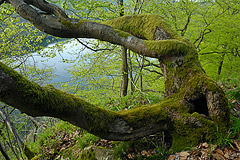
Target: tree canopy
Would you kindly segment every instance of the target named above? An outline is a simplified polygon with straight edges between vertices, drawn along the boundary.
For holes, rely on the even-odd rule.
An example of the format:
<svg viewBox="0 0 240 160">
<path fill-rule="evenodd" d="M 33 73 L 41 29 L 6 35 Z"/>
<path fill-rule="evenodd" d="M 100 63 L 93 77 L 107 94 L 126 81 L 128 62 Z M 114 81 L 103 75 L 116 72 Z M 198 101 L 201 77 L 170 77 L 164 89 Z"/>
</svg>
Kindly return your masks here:
<svg viewBox="0 0 240 160">
<path fill-rule="evenodd" d="M 78 97 L 54 88 L 53 86 L 49 85 L 42 87 L 36 83 L 32 82 L 1 62 L 0 65 L 0 100 L 5 103 L 12 106 L 29 115 L 36 116 L 49 116 L 56 117 L 69 122 L 86 130 L 91 133 L 106 139 L 113 140 L 131 140 L 146 136 L 161 131 L 167 131 L 172 137 L 172 147 L 177 150 L 181 149 L 186 145 L 194 145 L 200 141 L 215 139 L 215 132 L 217 127 L 224 132 L 228 128 L 230 112 L 227 100 L 221 88 L 210 78 L 205 73 L 200 64 L 196 47 L 187 39 L 177 34 L 164 19 L 162 16 L 149 14 L 125 16 L 104 21 L 95 21 L 73 18 L 69 18 L 65 12 L 55 5 L 42 0 L 10 0 L 6 2 L 11 4 L 19 15 L 32 23 L 35 27 L 44 32 L 51 35 L 64 38 L 92 38 L 123 46 L 132 51 L 140 55 L 148 57 L 155 58 L 159 61 L 161 69 L 165 82 L 165 99 L 157 104 L 149 106 L 143 106 L 131 109 L 127 111 L 114 112 L 96 106 Z M 181 33 L 184 34 L 184 28 Z"/>
</svg>

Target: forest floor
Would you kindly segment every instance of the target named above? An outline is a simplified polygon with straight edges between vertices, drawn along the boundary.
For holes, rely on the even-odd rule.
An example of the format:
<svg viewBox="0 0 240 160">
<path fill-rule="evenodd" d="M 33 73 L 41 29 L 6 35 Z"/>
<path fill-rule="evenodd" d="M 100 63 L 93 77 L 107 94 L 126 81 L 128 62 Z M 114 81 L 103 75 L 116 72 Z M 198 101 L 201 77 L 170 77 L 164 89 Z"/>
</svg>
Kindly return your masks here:
<svg viewBox="0 0 240 160">
<path fill-rule="evenodd" d="M 152 135 L 138 141 L 130 142 L 126 142 L 122 143 L 122 142 L 116 144 L 115 142 L 102 139 L 99 139 L 89 146 L 91 147 L 95 146 L 111 150 L 120 150 L 116 152 L 121 152 L 121 159 L 124 160 L 182 160 L 240 160 L 240 139 L 234 139 L 231 137 L 229 132 L 229 136 L 224 137 L 220 137 L 219 144 L 213 144 L 205 142 L 198 145 L 196 147 L 190 148 L 181 152 L 176 153 L 172 153 L 166 148 L 168 148 L 164 142 L 163 135 L 159 136 L 160 135 Z M 64 145 L 58 147 L 58 150 L 61 151 L 73 146 L 75 142 L 73 139 L 75 135 L 81 135 L 82 131 L 79 130 L 72 135 L 63 134 L 62 139 L 63 143 L 59 143 Z M 238 119 L 237 119 L 240 123 L 240 100 L 230 100 L 233 105 L 231 109 L 232 115 Z M 56 154 L 51 158 L 56 159 L 62 158 L 57 154 Z M 117 149 L 116 146 L 120 146 L 124 143 L 124 146 Z M 52 152 L 47 151 L 45 152 L 51 154 Z M 88 146 L 84 148 L 90 148 Z"/>
<path fill-rule="evenodd" d="M 240 92 L 240 87 L 234 85 L 227 85 L 219 84 L 224 89 L 226 94 L 229 99 L 229 103 L 231 107 L 231 127 L 227 135 L 216 135 L 218 139 L 217 144 L 214 144 L 205 142 L 201 143 L 194 147 L 190 148 L 186 148 L 183 152 L 173 153 L 169 150 L 170 145 L 165 143 L 165 139 L 168 137 L 164 133 L 160 133 L 156 135 L 152 135 L 148 136 L 136 141 L 124 142 L 116 142 L 100 139 L 80 129 L 76 129 L 72 132 L 67 132 L 68 129 L 62 129 L 53 131 L 57 133 L 57 139 L 54 138 L 53 134 L 50 132 L 48 140 L 53 140 L 53 144 L 51 148 L 49 143 L 42 148 L 45 156 L 49 157 L 51 159 L 62 159 L 63 157 L 61 153 L 68 150 L 71 156 L 75 154 L 80 155 L 89 151 L 97 148 L 101 150 L 101 154 L 106 157 L 102 159 L 114 159 L 113 157 L 117 155 L 122 160 L 190 160 L 240 160 Z M 70 149 L 77 145 L 76 149 Z M 96 157 L 96 151 L 95 154 Z"/>
<path fill-rule="evenodd" d="M 202 143 L 195 147 L 191 150 L 179 152 L 169 156 L 167 159 L 168 160 L 240 160 L 240 140 L 234 140 L 233 142 L 232 140 L 231 146 L 223 147 L 219 147 L 215 144 L 203 143 Z"/>
</svg>

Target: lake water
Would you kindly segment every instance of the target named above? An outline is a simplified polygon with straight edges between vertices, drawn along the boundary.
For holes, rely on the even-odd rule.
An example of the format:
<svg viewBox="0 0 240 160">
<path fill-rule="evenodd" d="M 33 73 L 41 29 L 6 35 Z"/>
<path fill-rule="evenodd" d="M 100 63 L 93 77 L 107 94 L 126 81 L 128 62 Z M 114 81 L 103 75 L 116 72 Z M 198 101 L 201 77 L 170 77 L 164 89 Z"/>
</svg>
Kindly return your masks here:
<svg viewBox="0 0 240 160">
<path fill-rule="evenodd" d="M 83 54 L 90 50 L 84 49 L 86 50 L 82 51 L 83 46 L 75 40 L 72 40 L 72 41 L 62 45 L 64 50 L 58 51 L 58 47 L 54 47 L 55 44 L 52 44 L 45 48 L 41 51 L 38 53 L 33 53 L 33 58 L 29 58 L 27 62 L 28 65 L 36 65 L 37 68 L 45 69 L 50 67 L 54 69 L 53 74 L 56 76 L 51 79 L 53 80 L 48 80 L 44 83 L 55 83 L 66 82 L 71 80 L 71 74 L 66 70 L 68 69 L 72 66 L 76 64 L 78 62 L 73 60 L 76 60 L 80 54 Z M 57 55 L 53 58 L 49 57 L 42 57 L 41 55 L 45 54 L 43 53 L 45 52 L 49 52 L 49 51 L 53 52 Z M 64 59 L 66 59 L 70 62 L 63 62 Z M 80 53 L 76 53 L 77 51 L 81 51 Z"/>
</svg>

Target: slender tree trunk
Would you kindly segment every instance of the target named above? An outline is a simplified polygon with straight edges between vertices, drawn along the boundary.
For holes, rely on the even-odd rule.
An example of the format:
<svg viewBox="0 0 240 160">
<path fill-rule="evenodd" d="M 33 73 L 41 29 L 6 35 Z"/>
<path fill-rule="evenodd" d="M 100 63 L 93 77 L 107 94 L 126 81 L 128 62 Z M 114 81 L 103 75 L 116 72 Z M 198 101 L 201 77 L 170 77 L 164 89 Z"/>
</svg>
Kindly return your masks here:
<svg viewBox="0 0 240 160">
<path fill-rule="evenodd" d="M 140 68 L 140 71 L 139 72 L 137 76 L 136 74 L 134 79 L 131 72 L 131 91 L 132 91 L 131 93 L 132 95 L 135 90 L 136 85 L 137 86 L 138 79 L 139 81 L 139 85 L 140 91 L 143 91 L 143 83 L 142 78 L 143 78 L 141 73 L 142 71 L 142 67 L 138 67 Z M 141 13 L 141 9 L 144 2 L 144 0 L 142 0 L 142 2 L 138 0 L 136 0 L 135 3 L 134 10 L 133 14 L 139 15 L 137 14 Z M 145 57 L 144 56 L 142 60 L 144 61 Z M 130 55 L 129 56 L 130 58 Z"/>
<path fill-rule="evenodd" d="M 121 71 L 122 75 L 122 78 L 120 86 L 120 96 L 122 97 L 127 95 L 128 87 L 128 69 L 127 54 L 127 49 L 125 47 L 121 47 L 122 63 Z M 123 16 L 124 16 L 123 1 L 124 0 L 118 0 L 119 12 L 120 17 Z"/>
<path fill-rule="evenodd" d="M 220 76 L 221 73 L 224 60 L 225 54 L 223 54 L 220 58 L 220 62 L 219 63 L 217 75 Z"/>
<path fill-rule="evenodd" d="M 127 95 L 128 87 L 128 70 L 127 55 L 127 49 L 125 47 L 121 47 L 122 51 L 122 68 L 121 66 L 122 78 L 120 88 L 120 94 L 121 98 L 122 96 L 126 96 Z"/>
<path fill-rule="evenodd" d="M 143 89 L 143 77 L 141 73 L 139 74 L 141 74 L 140 77 L 139 82 L 140 86 L 140 90 L 142 93 Z"/>
<path fill-rule="evenodd" d="M 202 141 L 211 141 L 216 140 L 217 126 L 220 133 L 226 133 L 228 129 L 230 120 L 230 107 L 222 89 L 210 78 L 203 72 L 195 46 L 185 38 L 176 34 L 160 15 L 138 15 L 121 17 L 103 22 L 96 22 L 72 19 L 68 18 L 66 14 L 56 6 L 45 1 L 41 0 L 9 0 L 9 2 L 15 9 L 20 16 L 30 21 L 38 28 L 46 33 L 63 38 L 94 38 L 123 46 L 143 56 L 157 58 L 160 62 L 165 81 L 165 99 L 157 104 L 153 105 L 146 105 L 125 111 L 117 112 L 110 111 L 92 104 L 76 96 L 57 89 L 50 85 L 42 86 L 28 80 L 15 71 L 11 68 L 0 62 L 0 101 L 19 109 L 23 112 L 33 116 L 49 116 L 62 119 L 82 128 L 93 134 L 108 140 L 122 140 L 120 141 L 132 140 L 162 131 L 167 131 L 172 138 L 172 149 L 177 152 L 187 146 L 193 146 Z M 42 15 L 32 6 L 51 14 L 56 16 Z M 46 18 L 47 17 L 51 18 L 51 21 Z"/>
<path fill-rule="evenodd" d="M 129 49 L 128 54 L 128 60 L 129 68 L 128 66 L 129 71 L 128 74 L 129 72 L 130 86 L 130 92 L 132 96 L 134 92 L 134 82 L 132 70 L 132 65 L 131 56 L 131 52 Z"/>
</svg>

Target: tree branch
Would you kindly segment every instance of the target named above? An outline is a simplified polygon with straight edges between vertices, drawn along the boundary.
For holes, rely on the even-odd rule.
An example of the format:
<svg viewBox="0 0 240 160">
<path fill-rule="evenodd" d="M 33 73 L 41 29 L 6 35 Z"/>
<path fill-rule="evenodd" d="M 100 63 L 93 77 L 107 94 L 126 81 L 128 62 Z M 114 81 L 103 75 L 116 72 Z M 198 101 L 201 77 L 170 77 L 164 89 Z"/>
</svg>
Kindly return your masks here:
<svg viewBox="0 0 240 160">
<path fill-rule="evenodd" d="M 198 55 L 204 55 L 217 53 L 220 54 L 231 53 L 233 52 L 224 51 L 220 52 L 216 51 L 214 51 L 210 52 L 201 53 Z"/>
<path fill-rule="evenodd" d="M 184 36 L 187 30 L 189 24 L 191 20 L 191 18 L 193 11 L 191 11 L 188 15 L 186 24 L 185 25 L 183 29 L 177 29 L 177 31 L 181 31 L 181 36 Z"/>
<path fill-rule="evenodd" d="M 0 101 L 12 106 L 29 115 L 34 116 L 49 116 L 59 118 L 67 121 L 86 130 L 91 133 L 103 138 L 111 140 L 131 140 L 146 136 L 161 131 L 165 131 L 170 129 L 171 127 L 173 132 L 172 124 L 179 119 L 191 118 L 187 116 L 182 117 L 181 114 L 169 108 L 169 99 L 153 106 L 145 106 L 127 111 L 117 112 L 113 112 L 93 105 L 76 96 L 61 91 L 49 85 L 42 87 L 35 83 L 29 81 L 12 69 L 0 62 Z M 201 121 L 197 120 L 188 123 L 190 124 L 194 123 L 197 128 L 203 125 Z M 174 100 L 172 104 L 175 108 L 182 104 L 178 100 Z M 177 114 L 179 118 L 175 118 Z"/>
<path fill-rule="evenodd" d="M 60 8 L 55 5 L 51 4 L 44 0 L 23 0 L 26 4 L 30 4 L 43 11 L 49 14 L 52 14 L 59 18 L 61 20 L 69 19 L 65 12 Z M 20 1 L 22 0 L 18 0 Z"/>
<path fill-rule="evenodd" d="M 65 38 L 93 38 L 123 46 L 143 56 L 149 57 L 158 58 L 165 81 L 165 94 L 166 98 L 160 103 L 150 106 L 137 107 L 127 111 L 115 112 L 100 108 L 78 97 L 59 90 L 50 85 L 47 85 L 43 87 L 26 79 L 15 71 L 0 62 L 0 101 L 12 106 L 29 115 L 36 116 L 49 116 L 59 118 L 67 121 L 86 130 L 91 133 L 105 139 L 112 140 L 133 140 L 139 138 L 161 131 L 168 131 L 173 139 L 173 147 L 180 141 L 184 142 L 179 149 L 187 145 L 194 145 L 202 140 L 210 140 L 216 138 L 216 124 L 221 130 L 226 130 L 229 123 L 230 112 L 227 100 L 221 88 L 216 85 L 216 83 L 202 72 L 196 49 L 188 40 L 176 34 L 160 15 L 143 15 L 125 16 L 104 22 L 94 22 L 65 18 L 56 6 L 51 12 L 54 15 L 40 15 L 38 11 L 22 0 L 9 0 L 12 5 L 21 16 L 33 23 L 36 27 L 45 32 L 52 35 Z"/>
<path fill-rule="evenodd" d="M 158 67 L 156 68 L 161 68 L 159 64 L 155 64 L 151 62 L 147 59 L 144 60 L 148 62 L 148 64 L 145 64 L 144 67 L 151 66 Z"/>
<path fill-rule="evenodd" d="M 200 35 L 194 42 L 194 45 L 198 40 L 198 43 L 196 47 L 196 48 L 200 48 L 199 47 L 203 40 L 205 35 L 211 33 L 212 32 L 211 29 L 206 29 L 208 28 L 204 29 L 204 30 Z"/>
<path fill-rule="evenodd" d="M 159 71 L 149 69 L 147 68 L 143 68 L 143 69 L 148 71 L 151 72 L 159 74 L 161 76 L 163 76 L 162 73 L 158 72 Z"/>
<path fill-rule="evenodd" d="M 33 0 L 42 4 L 44 4 L 42 8 L 34 3 L 33 4 L 41 9 L 54 13 L 57 17 L 49 15 L 42 15 L 38 13 L 38 11 L 26 3 L 22 0 L 9 0 L 12 5 L 16 10 L 21 17 L 30 21 L 36 27 L 42 31 L 48 34 L 59 37 L 66 38 L 93 38 L 109 42 L 113 44 L 117 44 L 125 47 L 135 52 L 144 56 L 155 58 L 159 58 L 164 55 L 169 54 L 179 54 L 179 50 L 185 50 L 190 47 L 192 47 L 187 40 L 180 37 L 174 32 L 170 29 L 162 17 L 155 15 L 149 15 L 127 16 L 122 17 L 108 21 L 99 23 L 82 20 L 72 19 L 67 19 L 58 7 L 52 7 L 52 4 L 45 3 L 40 0 Z M 151 34 L 144 32 L 145 28 L 143 28 L 137 33 L 127 29 L 122 28 L 127 24 L 125 23 L 132 24 L 129 22 L 134 21 L 142 25 L 144 19 L 154 18 L 155 20 L 151 25 L 153 26 L 145 25 L 146 28 L 156 30 L 156 33 L 154 32 Z M 161 34 L 165 36 L 158 38 L 162 41 L 153 41 L 156 35 L 161 37 Z M 151 48 L 157 45 L 163 46 L 158 50 Z M 149 39 L 144 41 L 143 37 Z M 28 4 L 30 2 L 27 0 Z"/>
<path fill-rule="evenodd" d="M 77 38 L 75 39 L 82 45 L 88 49 L 90 49 L 90 50 L 95 52 L 102 51 L 107 51 L 105 50 L 110 51 L 111 51 L 115 49 L 115 47 L 111 49 L 94 49 L 90 47 L 82 42 Z"/>
<path fill-rule="evenodd" d="M 30 82 L 12 69 L 0 63 L 0 100 L 5 103 L 15 107 L 27 114 L 33 116 L 47 116 L 56 117 L 69 122 L 105 139 L 116 140 L 127 140 L 139 138 L 161 130 L 166 130 L 168 122 L 164 119 L 153 121 L 153 119 L 158 119 L 160 115 L 155 115 L 139 117 L 138 110 L 132 111 L 128 113 L 119 113 L 106 110 L 93 105 L 76 96 L 58 90 L 49 85 L 42 87 L 33 82 Z M 150 113 L 154 111 L 151 107 L 145 107 L 142 112 Z M 161 108 L 158 114 L 163 114 L 164 112 L 160 113 Z M 168 119 L 166 115 L 161 115 Z M 136 122 L 132 121 L 136 118 Z"/>
</svg>

